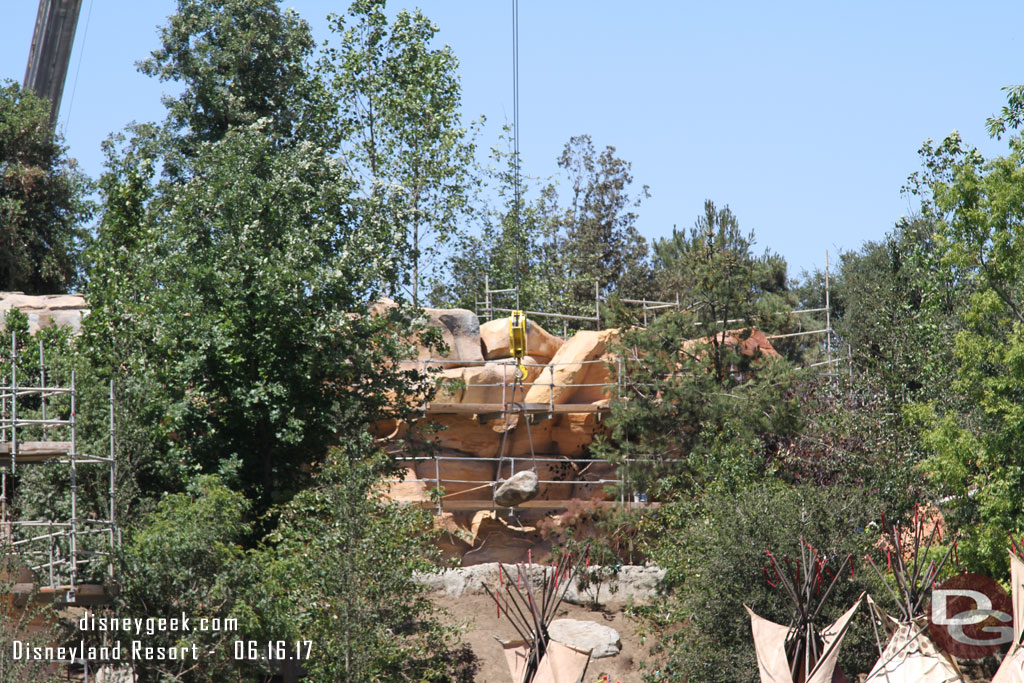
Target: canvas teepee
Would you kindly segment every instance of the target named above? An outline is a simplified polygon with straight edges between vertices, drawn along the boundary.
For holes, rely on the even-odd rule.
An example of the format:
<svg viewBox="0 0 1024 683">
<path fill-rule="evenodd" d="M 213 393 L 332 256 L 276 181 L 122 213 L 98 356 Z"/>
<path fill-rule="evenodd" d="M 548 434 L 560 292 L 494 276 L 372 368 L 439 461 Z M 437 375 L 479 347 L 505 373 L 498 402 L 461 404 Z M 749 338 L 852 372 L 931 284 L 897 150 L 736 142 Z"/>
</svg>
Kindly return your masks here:
<svg viewBox="0 0 1024 683">
<path fill-rule="evenodd" d="M 926 541 L 924 531 L 930 520 L 919 510 L 915 510 L 913 532 L 905 535 L 896 525 L 888 529 L 882 519 L 883 533 L 891 546 L 887 553 L 887 560 L 895 579 L 896 589 L 890 588 L 870 556 L 868 562 L 888 589 L 901 614 L 897 619 L 885 613 L 869 596 L 868 603 L 881 657 L 867 676 L 865 683 L 946 683 L 963 682 L 964 678 L 954 658 L 939 649 L 928 633 L 928 623 L 924 613 L 924 602 L 955 546 L 954 541 L 938 564 L 925 560 L 939 529 L 939 523 L 931 519 L 932 526 Z M 882 649 L 878 628 L 880 624 L 888 636 L 888 644 Z"/>
<path fill-rule="evenodd" d="M 538 568 L 528 559 L 527 563 L 516 565 L 515 578 L 503 563 L 498 565 L 498 581 L 493 591 L 484 584 L 484 589 L 496 604 L 498 617 L 504 616 L 518 633 L 520 639 L 509 641 L 498 639 L 502 645 L 513 683 L 576 683 L 583 678 L 591 658 L 591 651 L 582 651 L 551 639 L 548 632 L 549 626 L 575 577 L 584 564 L 589 565 L 589 546 L 580 557 L 564 554 L 554 567 L 539 567 L 539 578 L 535 574 Z"/>
<path fill-rule="evenodd" d="M 832 566 L 818 551 L 801 539 L 801 559 L 791 562 L 786 557 L 780 562 L 768 551 L 769 566 L 777 582 L 772 581 L 766 568 L 765 577 L 770 585 L 781 589 L 790 600 L 792 611 L 790 623 L 786 626 L 772 622 L 759 616 L 744 604 L 751 619 L 751 625 L 760 676 L 762 683 L 837 683 L 848 680 L 837 667 L 840 646 L 861 599 L 829 626 L 820 631 L 813 625 L 829 595 L 845 571 L 845 566 L 851 561 L 848 555 L 841 563 Z"/>
<path fill-rule="evenodd" d="M 1010 561 L 1013 621 L 1013 642 L 1001 665 L 991 683 L 1024 683 L 1024 630 L 1024 562 L 1021 557 L 1024 553 L 1024 548 L 1011 538 L 1011 548 L 1009 552 Z"/>
</svg>

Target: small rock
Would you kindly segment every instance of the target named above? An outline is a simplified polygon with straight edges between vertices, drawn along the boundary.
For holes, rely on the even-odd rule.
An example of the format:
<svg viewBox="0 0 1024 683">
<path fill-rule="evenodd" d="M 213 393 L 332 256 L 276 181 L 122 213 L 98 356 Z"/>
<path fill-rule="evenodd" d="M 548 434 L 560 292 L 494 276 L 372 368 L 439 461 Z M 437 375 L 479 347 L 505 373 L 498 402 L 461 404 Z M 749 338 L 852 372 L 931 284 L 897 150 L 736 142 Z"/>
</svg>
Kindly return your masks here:
<svg viewBox="0 0 1024 683">
<path fill-rule="evenodd" d="M 620 636 L 615 629 L 590 621 L 567 619 L 557 619 L 552 621 L 548 629 L 551 639 L 579 650 L 586 651 L 591 650 L 594 659 L 616 656 L 621 652 Z"/>
<path fill-rule="evenodd" d="M 539 492 L 539 477 L 532 471 L 522 471 L 513 475 L 499 486 L 495 494 L 494 500 L 497 505 L 504 507 L 513 507 L 536 497 Z"/>
</svg>

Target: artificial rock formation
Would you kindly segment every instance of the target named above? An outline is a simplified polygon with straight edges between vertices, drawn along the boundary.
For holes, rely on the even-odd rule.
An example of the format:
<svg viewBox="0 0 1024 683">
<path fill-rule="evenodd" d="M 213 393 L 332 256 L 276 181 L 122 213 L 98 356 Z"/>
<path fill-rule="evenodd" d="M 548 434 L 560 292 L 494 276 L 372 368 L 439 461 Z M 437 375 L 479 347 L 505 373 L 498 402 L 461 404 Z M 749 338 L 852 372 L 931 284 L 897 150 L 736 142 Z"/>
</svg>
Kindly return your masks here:
<svg viewBox="0 0 1024 683">
<path fill-rule="evenodd" d="M 78 294 L 42 295 L 26 295 L 21 292 L 0 292 L 0 322 L 7 310 L 14 308 L 27 315 L 30 333 L 34 334 L 41 328 L 49 326 L 68 326 L 76 333 L 81 330 L 81 323 L 88 310 L 83 296 Z"/>
<path fill-rule="evenodd" d="M 432 363 L 426 348 L 420 347 L 417 363 L 434 371 L 440 388 L 418 421 L 393 431 L 409 439 L 401 449 L 432 444 L 438 457 L 407 463 L 405 480 L 391 487 L 391 499 L 436 505 L 440 494 L 444 551 L 467 565 L 498 561 L 520 562 L 529 549 L 536 561 L 546 557 L 561 533 L 558 529 L 562 511 L 579 504 L 597 509 L 613 505 L 611 487 L 618 478 L 616 466 L 589 457 L 590 447 L 604 429 L 604 417 L 617 392 L 619 365 L 612 351 L 618 338 L 618 330 L 580 331 L 564 340 L 528 319 L 526 377 L 518 384 L 515 379 L 515 361 L 509 357 L 508 320 L 503 318 L 476 325 L 471 311 L 428 310 L 428 323 L 440 329 L 450 350 L 441 363 Z M 777 355 L 763 332 L 726 331 L 720 339 L 748 356 Z M 530 480 L 529 495 L 505 495 L 511 481 Z M 502 410 L 505 404 L 523 404 L 531 410 L 528 415 Z"/>
</svg>

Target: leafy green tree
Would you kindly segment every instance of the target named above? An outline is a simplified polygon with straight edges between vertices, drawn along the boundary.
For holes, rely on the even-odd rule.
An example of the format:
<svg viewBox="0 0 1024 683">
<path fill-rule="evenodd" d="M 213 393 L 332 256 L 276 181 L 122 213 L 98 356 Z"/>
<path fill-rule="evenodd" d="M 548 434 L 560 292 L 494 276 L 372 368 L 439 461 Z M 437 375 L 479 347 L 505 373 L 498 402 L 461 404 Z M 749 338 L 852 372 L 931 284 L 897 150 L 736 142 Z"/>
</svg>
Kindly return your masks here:
<svg viewBox="0 0 1024 683">
<path fill-rule="evenodd" d="M 311 658 L 303 664 L 312 681 L 391 681 L 472 682 L 476 660 L 469 649 L 456 647 L 455 630 L 441 624 L 433 614 L 423 587 L 412 580 L 415 571 L 431 571 L 439 555 L 431 534 L 423 532 L 430 527 L 430 511 L 382 499 L 379 481 L 391 468 L 385 455 L 379 452 L 371 437 L 366 433 L 348 440 L 332 452 L 312 485 L 284 507 L 278 529 L 267 538 L 268 546 L 253 557 L 265 579 L 250 592 L 250 606 L 269 638 L 312 641 Z"/>
<path fill-rule="evenodd" d="M 657 240 L 653 245 L 655 294 L 667 300 L 676 296 L 702 326 L 716 325 L 723 321 L 742 323 L 764 322 L 774 329 L 785 327 L 788 321 L 778 313 L 795 305 L 794 296 L 788 292 L 787 267 L 782 257 L 769 251 L 759 257 L 753 256 L 754 235 L 741 232 L 738 220 L 727 205 L 719 210 L 711 200 L 706 200 L 703 213 L 689 231 L 674 229 L 671 236 Z"/>
<path fill-rule="evenodd" d="M 208 682 L 229 680 L 238 665 L 234 660 L 233 644 L 240 634 L 229 629 L 201 630 L 197 621 L 202 618 L 238 618 L 239 584 L 245 579 L 243 542 L 251 534 L 250 505 L 244 496 L 229 489 L 215 476 L 201 476 L 189 485 L 187 491 L 168 495 L 128 533 L 119 555 L 118 579 L 122 587 L 115 600 L 115 614 L 151 618 L 180 619 L 183 614 L 192 619 L 191 630 L 168 630 L 142 635 L 147 646 L 168 648 L 183 647 L 188 649 L 188 657 L 167 661 L 135 659 L 131 662 L 141 682 L 179 681 Z M 140 637 L 132 635 L 123 638 L 122 649 L 130 651 L 130 642 Z M 194 645 L 199 656 L 195 659 L 191 656 Z"/>
<path fill-rule="evenodd" d="M 404 354 L 407 343 L 400 334 L 410 328 L 409 315 L 399 310 L 380 316 L 366 315 L 381 281 L 397 277 L 388 262 L 380 263 L 376 244 L 393 236 L 381 227 L 360 223 L 349 200 L 351 185 L 336 163 L 311 145 L 281 150 L 261 124 L 232 129 L 219 143 L 201 147 L 190 172 L 203 180 L 160 186 L 148 209 L 152 227 L 140 254 L 154 257 L 133 265 L 137 277 L 117 284 L 124 292 L 110 301 L 137 300 L 130 327 L 125 329 L 121 311 L 99 308 L 89 318 L 89 325 L 133 344 L 134 368 L 145 368 L 165 389 L 155 399 L 164 405 L 164 460 L 158 464 L 172 483 L 192 472 L 223 472 L 267 506 L 278 492 L 286 498 L 304 481 L 300 466 L 319 459 L 340 430 L 389 415 L 394 396 L 404 394 L 409 377 L 386 362 Z M 135 177 L 129 174 L 105 183 L 131 184 Z M 100 243 L 96 253 L 110 254 Z"/>
<path fill-rule="evenodd" d="M 458 61 L 448 46 L 431 47 L 438 28 L 419 11 L 400 11 L 390 24 L 385 13 L 385 0 L 355 0 L 345 15 L 331 15 L 331 28 L 340 38 L 340 45 L 326 44 L 318 70 L 338 108 L 331 119 L 335 129 L 334 143 L 349 174 L 358 179 L 367 223 L 388 223 L 396 228 L 392 242 L 382 243 L 381 248 L 402 244 L 395 252 L 403 254 L 411 274 L 409 278 L 411 301 L 418 304 L 429 279 L 429 264 L 454 233 L 459 220 L 469 212 L 468 198 L 474 181 L 469 172 L 473 166 L 474 146 L 461 122 L 461 88 L 457 72 Z"/>
<path fill-rule="evenodd" d="M 544 188 L 541 195 L 534 200 L 530 199 L 530 178 L 521 179 L 518 209 L 514 187 L 514 157 L 511 151 L 494 146 L 491 151 L 493 166 L 483 171 L 482 185 L 493 193 L 496 204 L 477 209 L 474 214 L 480 219 L 480 232 L 476 235 L 461 233 L 455 241 L 455 249 L 449 258 L 450 278 L 437 283 L 432 297 L 438 305 L 451 305 L 473 309 L 481 298 L 488 282 L 493 289 L 519 288 L 519 307 L 526 310 L 556 310 L 565 290 L 558 224 L 549 207 L 551 187 Z M 514 303 L 513 295 L 495 295 L 491 302 L 496 306 L 506 308 Z M 511 130 L 507 126 L 500 142 L 507 143 Z"/>
<path fill-rule="evenodd" d="M 911 177 L 910 189 L 922 198 L 922 215 L 936 226 L 937 242 L 950 279 L 972 292 L 962 316 L 962 327 L 955 336 L 953 354 L 956 364 L 956 379 L 951 388 L 962 400 L 947 401 L 935 400 L 917 405 L 911 413 L 925 426 L 924 443 L 931 455 L 924 466 L 947 494 L 951 522 L 965 534 L 960 555 L 970 569 L 1004 573 L 1006 533 L 1024 530 L 1024 502 L 1018 493 L 1024 484 L 1024 422 L 1020 398 L 1024 380 L 1024 292 L 1019 275 L 1024 265 L 1024 246 L 1019 217 L 1024 214 L 1024 139 L 1018 134 L 1010 135 L 1008 155 L 987 159 L 953 133 L 935 147 L 928 141 L 921 150 L 924 171 Z M 1002 118 L 989 122 L 996 135 L 1020 124 L 1016 89 Z"/>
<path fill-rule="evenodd" d="M 113 371 L 139 380 L 124 382 L 149 444 L 139 479 L 146 490 L 174 489 L 197 473 L 219 473 L 265 508 L 286 499 L 307 482 L 304 466 L 320 459 L 335 440 L 390 414 L 417 380 L 389 361 L 407 356 L 412 315 L 404 308 L 368 315 L 383 288 L 400 281 L 401 259 L 380 245 L 401 243 L 399 226 L 363 212 L 356 182 L 314 130 L 295 123 L 320 116 L 311 76 L 301 69 L 308 46 L 305 23 L 268 2 L 249 18 L 240 2 L 209 4 L 184 2 L 163 33 L 164 45 L 143 68 L 183 83 L 182 95 L 170 101 L 167 124 L 136 126 L 108 144 L 107 172 L 101 181 L 105 209 L 88 257 L 89 296 L 94 308 L 85 325 L 92 359 Z M 287 80 L 248 73 L 245 55 L 251 44 L 259 49 L 248 57 L 269 70 L 275 55 L 283 55 Z M 182 43 L 197 43 L 202 60 L 191 60 Z"/>
<path fill-rule="evenodd" d="M 5 82 L 0 89 L 0 255 L 0 288 L 36 294 L 48 294 L 66 292 L 78 283 L 78 259 L 85 224 L 93 211 L 87 198 L 90 184 L 73 159 L 68 158 L 60 136 L 49 130 L 49 102 L 11 82 Z"/>
<path fill-rule="evenodd" d="M 161 46 L 140 64 L 140 71 L 159 80 L 187 84 L 179 96 L 165 96 L 164 103 L 168 111 L 168 131 L 173 132 L 175 145 L 185 154 L 196 154 L 199 143 L 219 141 L 233 126 L 249 126 L 265 118 L 264 127 L 279 145 L 316 137 L 324 127 L 323 90 L 308 68 L 314 45 L 308 24 L 292 10 L 281 11 L 277 0 L 178 0 L 177 9 L 160 32 Z"/>
<path fill-rule="evenodd" d="M 860 568 L 860 559 L 878 537 L 877 533 L 860 533 L 877 514 L 876 501 L 861 488 L 792 486 L 771 480 L 733 490 L 719 490 L 695 500 L 668 504 L 646 518 L 648 526 L 643 533 L 651 560 L 666 570 L 664 598 L 653 605 L 637 610 L 644 624 L 660 638 L 653 660 L 645 666 L 644 680 L 653 683 L 686 680 L 707 682 L 756 683 L 760 678 L 745 603 L 763 617 L 786 625 L 792 610 L 780 591 L 769 586 L 764 575 L 766 549 L 779 556 L 798 557 L 800 538 L 821 551 L 844 573 L 850 570 L 837 564 L 849 552 Z M 848 676 L 868 670 L 878 655 L 867 621 L 855 622 L 842 647 L 840 665 Z M 858 569 L 852 578 L 842 577 L 819 617 L 822 628 L 851 606 L 861 591 L 871 588 L 873 596 L 884 601 L 884 590 Z"/>
</svg>

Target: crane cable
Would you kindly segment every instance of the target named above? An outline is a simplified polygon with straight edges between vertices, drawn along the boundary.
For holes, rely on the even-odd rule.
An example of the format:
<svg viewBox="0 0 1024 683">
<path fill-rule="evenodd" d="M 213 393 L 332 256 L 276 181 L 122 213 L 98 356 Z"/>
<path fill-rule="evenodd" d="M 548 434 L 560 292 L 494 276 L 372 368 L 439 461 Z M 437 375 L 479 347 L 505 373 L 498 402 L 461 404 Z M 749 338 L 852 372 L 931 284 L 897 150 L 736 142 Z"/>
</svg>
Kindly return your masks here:
<svg viewBox="0 0 1024 683">
<path fill-rule="evenodd" d="M 521 261 L 525 247 L 522 232 L 520 211 L 521 195 L 519 145 L 519 92 L 518 39 L 519 35 L 518 0 L 512 0 L 513 56 L 513 168 L 514 196 L 513 215 L 517 244 L 515 252 L 515 289 L 516 305 L 509 318 L 509 349 L 516 366 L 512 389 L 512 400 L 503 407 L 504 425 L 497 472 L 492 497 L 496 495 L 502 470 L 506 459 L 506 446 L 511 423 L 509 405 L 515 406 L 525 425 L 532 463 L 532 472 L 537 473 L 537 461 L 525 402 L 526 394 L 524 383 L 528 373 L 522 361 L 527 353 L 527 319 L 520 307 Z M 515 400 L 517 391 L 522 391 L 522 403 Z M 510 471 L 510 477 L 517 473 Z"/>
<path fill-rule="evenodd" d="M 519 119 L 519 25 L 518 0 L 512 0 L 513 58 L 513 172 L 514 194 L 513 217 L 517 247 L 515 251 L 514 273 L 515 285 L 516 309 L 520 309 L 521 267 L 521 259 L 524 248 L 520 211 L 521 197 L 520 158 L 519 140 L 520 134 Z"/>
</svg>

